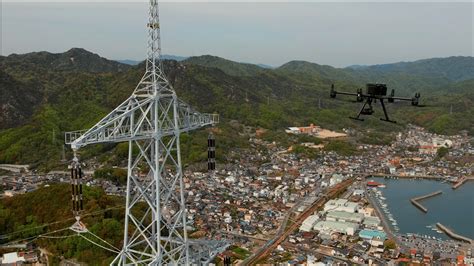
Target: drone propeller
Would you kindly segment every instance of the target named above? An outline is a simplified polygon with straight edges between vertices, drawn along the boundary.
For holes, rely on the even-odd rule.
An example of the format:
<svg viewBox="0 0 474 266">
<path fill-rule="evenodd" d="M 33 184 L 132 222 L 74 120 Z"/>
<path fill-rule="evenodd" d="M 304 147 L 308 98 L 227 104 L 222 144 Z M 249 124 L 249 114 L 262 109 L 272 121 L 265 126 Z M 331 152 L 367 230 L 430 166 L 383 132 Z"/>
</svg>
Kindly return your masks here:
<svg viewBox="0 0 474 266">
<path fill-rule="evenodd" d="M 357 95 L 356 102 L 361 102 L 363 101 L 362 92 L 362 88 L 358 88 L 360 89 L 357 89 Z"/>
<path fill-rule="evenodd" d="M 334 84 L 331 84 L 331 88 L 330 95 L 331 98 L 335 98 L 336 96 L 336 92 L 334 86 Z"/>
<path fill-rule="evenodd" d="M 412 105 L 414 106 L 418 106 L 419 104 L 420 93 L 415 93 L 415 95 L 412 99 Z"/>
<path fill-rule="evenodd" d="M 394 89 L 392 89 L 389 97 L 388 100 L 389 103 L 393 103 L 394 102 L 394 98 L 393 97 L 395 96 L 395 92 Z"/>
</svg>

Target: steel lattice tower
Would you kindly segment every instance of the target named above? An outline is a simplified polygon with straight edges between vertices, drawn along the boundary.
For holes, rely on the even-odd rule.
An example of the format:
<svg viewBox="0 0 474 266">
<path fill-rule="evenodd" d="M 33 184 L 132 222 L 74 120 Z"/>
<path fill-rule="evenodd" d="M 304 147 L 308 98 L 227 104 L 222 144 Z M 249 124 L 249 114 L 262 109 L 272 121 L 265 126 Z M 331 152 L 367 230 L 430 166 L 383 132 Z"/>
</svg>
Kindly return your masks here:
<svg viewBox="0 0 474 266">
<path fill-rule="evenodd" d="M 89 144 L 112 142 L 128 142 L 128 170 L 123 247 L 120 253 L 112 263 L 113 265 L 146 264 L 156 265 L 171 264 L 177 265 L 206 264 L 217 254 L 223 251 L 229 245 L 226 241 L 196 240 L 188 239 L 186 227 L 187 223 L 180 145 L 180 133 L 185 132 L 218 122 L 218 116 L 214 114 L 202 114 L 195 111 L 188 105 L 179 99 L 164 74 L 161 61 L 160 28 L 158 6 L 157 0 L 150 0 L 148 30 L 148 48 L 145 73 L 131 96 L 89 130 L 66 133 L 66 143 L 70 144 L 75 154 L 78 149 Z"/>
</svg>

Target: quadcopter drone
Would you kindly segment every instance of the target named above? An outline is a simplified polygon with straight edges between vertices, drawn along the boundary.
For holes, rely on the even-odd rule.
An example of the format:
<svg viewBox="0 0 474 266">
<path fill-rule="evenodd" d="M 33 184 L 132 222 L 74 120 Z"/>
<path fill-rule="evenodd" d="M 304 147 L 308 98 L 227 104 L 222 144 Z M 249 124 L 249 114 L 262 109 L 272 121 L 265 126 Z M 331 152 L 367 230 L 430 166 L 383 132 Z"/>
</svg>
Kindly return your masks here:
<svg viewBox="0 0 474 266">
<path fill-rule="evenodd" d="M 380 118 L 380 120 L 395 123 L 397 122 L 393 120 L 390 120 L 386 109 L 384 100 L 387 100 L 388 103 L 392 103 L 396 100 L 403 101 L 411 101 L 412 106 L 420 106 L 419 103 L 420 93 L 415 93 L 414 98 L 395 97 L 394 89 L 392 89 L 390 94 L 391 95 L 387 96 L 387 88 L 386 84 L 368 83 L 366 86 L 366 93 L 364 94 L 361 89 L 357 89 L 357 92 L 355 93 L 344 92 L 336 91 L 333 83 L 331 87 L 330 97 L 335 99 L 337 94 L 343 95 L 347 95 L 356 96 L 356 101 L 361 102 L 365 101 L 359 112 L 356 117 L 349 117 L 356 120 L 363 121 L 365 120 L 359 117 L 362 115 L 372 115 L 374 112 L 372 105 L 372 103 L 380 102 L 384 113 L 385 118 Z"/>
</svg>

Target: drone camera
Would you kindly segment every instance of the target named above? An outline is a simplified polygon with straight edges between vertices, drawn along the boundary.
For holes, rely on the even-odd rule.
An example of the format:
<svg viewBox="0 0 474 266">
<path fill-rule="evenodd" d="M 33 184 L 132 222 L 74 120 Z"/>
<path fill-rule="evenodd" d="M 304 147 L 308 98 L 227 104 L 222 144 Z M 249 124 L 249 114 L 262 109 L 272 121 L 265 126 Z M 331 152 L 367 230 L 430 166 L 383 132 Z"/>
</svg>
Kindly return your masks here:
<svg viewBox="0 0 474 266">
<path fill-rule="evenodd" d="M 386 84 L 379 84 L 369 83 L 366 85 L 367 93 L 367 94 L 377 96 L 386 96 L 387 94 L 387 88 Z"/>
</svg>

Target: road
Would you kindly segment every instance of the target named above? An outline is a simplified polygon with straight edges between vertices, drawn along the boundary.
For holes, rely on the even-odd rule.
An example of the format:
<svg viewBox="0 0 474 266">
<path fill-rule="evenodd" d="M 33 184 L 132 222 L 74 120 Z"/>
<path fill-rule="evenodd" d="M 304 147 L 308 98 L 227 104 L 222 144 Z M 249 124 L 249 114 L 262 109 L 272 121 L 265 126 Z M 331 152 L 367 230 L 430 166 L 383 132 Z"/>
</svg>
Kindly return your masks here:
<svg viewBox="0 0 474 266">
<path fill-rule="evenodd" d="M 255 265 L 259 261 L 267 256 L 291 234 L 298 229 L 301 224 L 306 218 L 314 213 L 317 209 L 321 207 L 331 198 L 335 197 L 349 187 L 353 183 L 354 179 L 348 179 L 330 188 L 320 197 L 308 208 L 295 219 L 293 224 L 288 227 L 283 227 L 283 222 L 281 227 L 286 229 L 280 234 L 276 234 L 274 238 L 268 242 L 256 252 L 251 256 L 242 262 L 243 265 Z M 288 212 L 288 219 L 291 214 L 292 213 Z"/>
<path fill-rule="evenodd" d="M 248 238 L 262 241 L 266 241 L 270 240 L 268 238 L 264 238 L 256 236 L 241 234 L 236 232 L 230 231 L 218 230 L 217 232 L 221 234 L 224 234 L 231 235 L 244 238 Z"/>
</svg>

